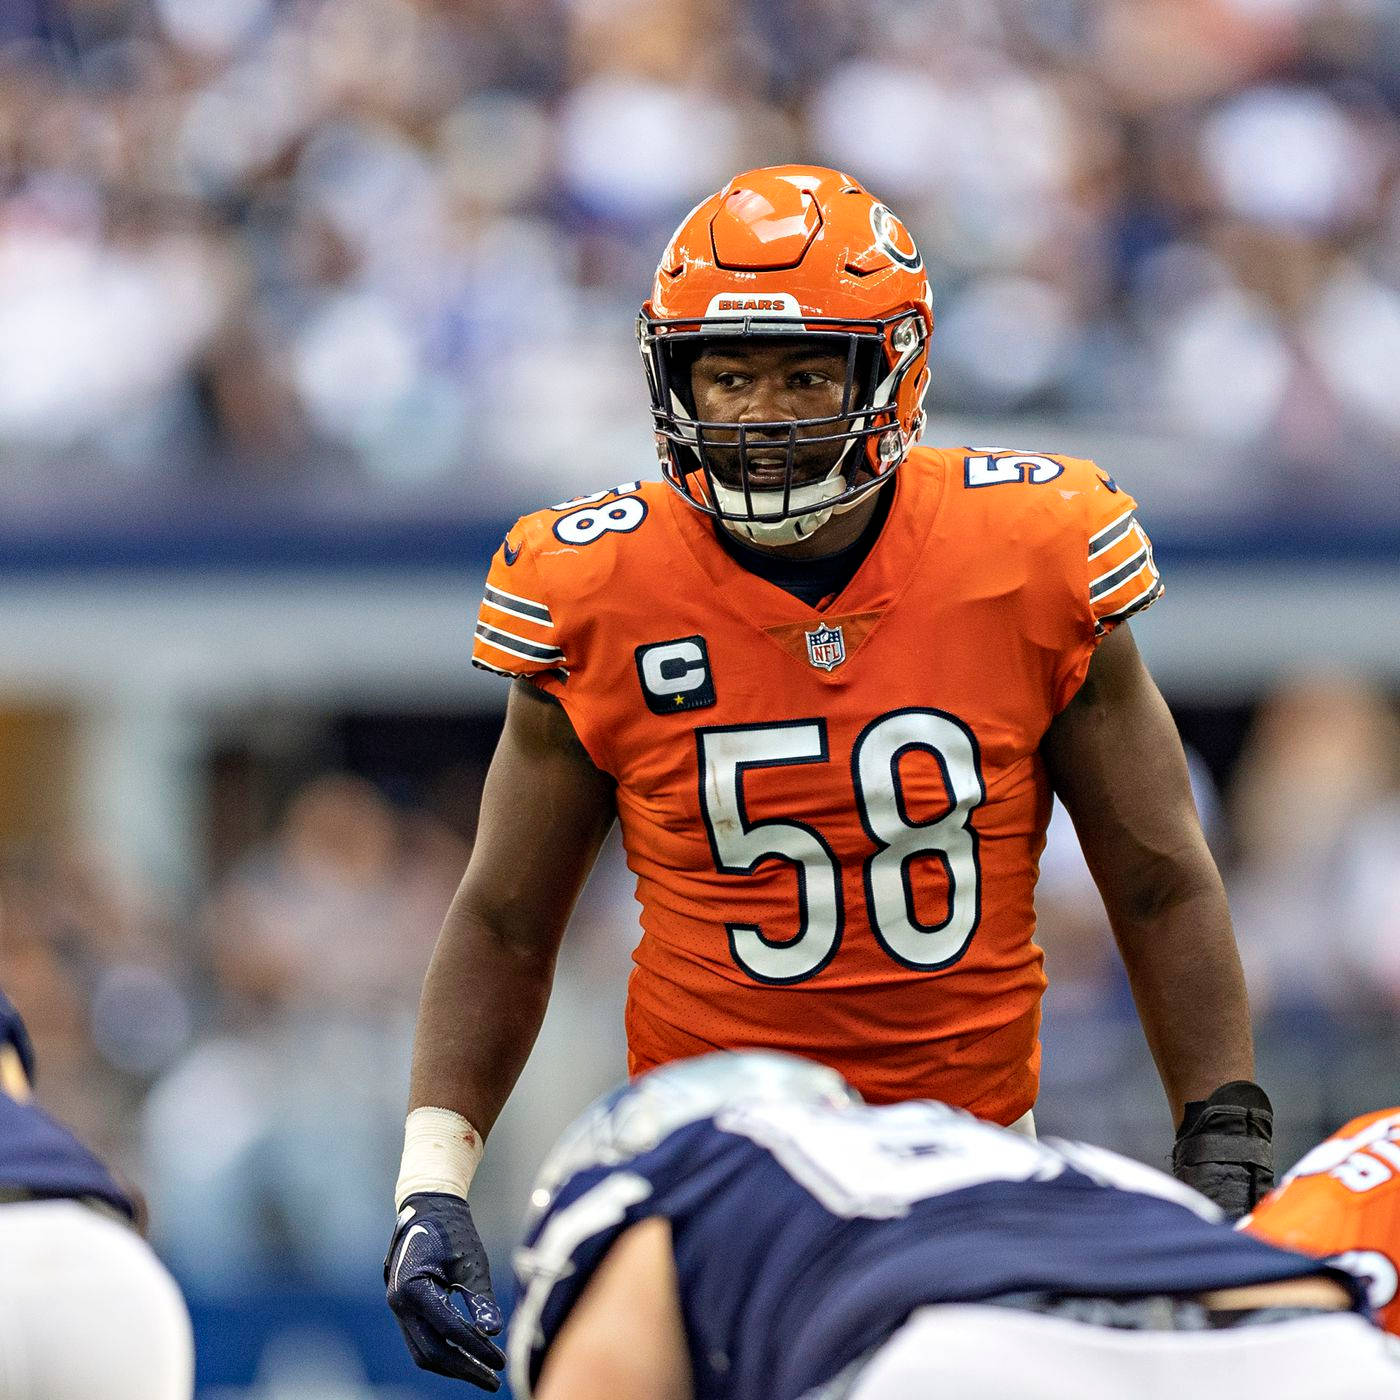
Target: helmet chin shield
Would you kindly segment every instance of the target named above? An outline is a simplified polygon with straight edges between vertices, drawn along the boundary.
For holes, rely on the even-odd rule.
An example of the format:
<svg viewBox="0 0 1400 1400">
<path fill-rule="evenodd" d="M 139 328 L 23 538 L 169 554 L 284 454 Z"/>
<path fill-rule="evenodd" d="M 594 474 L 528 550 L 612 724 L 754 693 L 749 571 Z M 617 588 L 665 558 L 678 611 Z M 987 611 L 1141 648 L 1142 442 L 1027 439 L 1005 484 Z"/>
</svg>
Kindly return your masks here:
<svg viewBox="0 0 1400 1400">
<path fill-rule="evenodd" d="M 827 522 L 837 510 L 836 502 L 847 490 L 846 480 L 838 468 L 822 480 L 784 489 L 743 492 L 723 485 L 712 476 L 708 486 L 714 496 L 720 522 L 732 535 L 760 545 L 778 545 L 795 543 L 808 537 Z"/>
</svg>

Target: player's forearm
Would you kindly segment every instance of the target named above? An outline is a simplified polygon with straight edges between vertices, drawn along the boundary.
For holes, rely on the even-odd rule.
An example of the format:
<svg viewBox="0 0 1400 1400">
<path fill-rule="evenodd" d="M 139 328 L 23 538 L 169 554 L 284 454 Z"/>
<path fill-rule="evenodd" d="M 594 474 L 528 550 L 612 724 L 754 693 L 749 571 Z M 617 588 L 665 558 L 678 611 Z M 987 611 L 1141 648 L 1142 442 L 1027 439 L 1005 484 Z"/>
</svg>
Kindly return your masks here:
<svg viewBox="0 0 1400 1400">
<path fill-rule="evenodd" d="M 428 1106 L 450 1109 L 466 1118 L 483 1138 L 492 1128 L 531 1051 L 544 1016 L 552 983 L 559 939 L 522 937 L 503 920 L 487 918 L 461 890 L 448 913 L 424 982 L 416 1031 L 409 1108 Z"/>
<path fill-rule="evenodd" d="M 1187 1102 L 1204 1099 L 1215 1089 L 1228 1081 L 1254 1078 L 1248 999 L 1223 887 L 1208 853 L 1202 852 L 1170 870 L 1158 870 L 1152 882 L 1130 897 L 1109 902 L 1109 916 L 1124 959 L 1144 1030 L 1171 1106 L 1174 1123 L 1179 1123 Z"/>
</svg>

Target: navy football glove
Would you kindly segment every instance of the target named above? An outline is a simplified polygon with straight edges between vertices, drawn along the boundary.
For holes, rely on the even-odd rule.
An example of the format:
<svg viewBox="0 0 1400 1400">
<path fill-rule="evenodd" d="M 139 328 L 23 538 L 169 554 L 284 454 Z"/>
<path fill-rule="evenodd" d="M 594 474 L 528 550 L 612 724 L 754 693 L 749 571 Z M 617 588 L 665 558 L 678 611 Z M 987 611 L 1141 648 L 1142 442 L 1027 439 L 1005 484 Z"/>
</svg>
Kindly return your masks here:
<svg viewBox="0 0 1400 1400">
<path fill-rule="evenodd" d="M 1172 1159 L 1173 1175 L 1209 1198 L 1232 1220 L 1246 1215 L 1273 1185 L 1272 1108 L 1265 1090 L 1249 1081 L 1233 1081 L 1215 1090 L 1207 1100 L 1189 1103 L 1177 1134 Z"/>
<path fill-rule="evenodd" d="M 444 1193 L 417 1193 L 406 1198 L 400 1211 L 384 1268 L 388 1304 L 395 1314 L 415 1363 L 423 1369 L 468 1381 L 492 1393 L 500 1387 L 499 1371 L 507 1364 L 504 1353 L 489 1339 L 501 1333 L 502 1313 L 494 1297 L 486 1254 L 464 1198 Z M 460 1293 L 466 1314 L 453 1304 L 452 1293 Z"/>
</svg>

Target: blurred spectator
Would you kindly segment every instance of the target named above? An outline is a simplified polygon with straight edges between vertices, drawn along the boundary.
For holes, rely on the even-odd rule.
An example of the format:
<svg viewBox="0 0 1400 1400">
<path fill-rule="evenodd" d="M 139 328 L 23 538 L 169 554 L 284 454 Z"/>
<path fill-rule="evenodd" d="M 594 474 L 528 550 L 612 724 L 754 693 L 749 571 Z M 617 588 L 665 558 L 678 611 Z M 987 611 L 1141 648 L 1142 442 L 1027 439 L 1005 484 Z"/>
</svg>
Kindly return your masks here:
<svg viewBox="0 0 1400 1400">
<path fill-rule="evenodd" d="M 291 800 L 281 827 L 266 847 L 252 851 L 215 892 L 206 913 L 220 1026 L 160 1082 L 146 1106 L 145 1155 L 158 1236 L 177 1272 L 206 1291 L 236 1290 L 259 1276 L 289 1266 L 333 1289 L 370 1272 L 383 1251 L 383 1201 L 395 1173 L 414 1005 L 436 932 L 465 860 L 460 843 L 403 818 L 362 780 L 332 775 L 311 782 Z M 211 1253 L 209 1240 L 229 1242 Z"/>
<path fill-rule="evenodd" d="M 1386 1012 L 1393 1017 L 1400 1008 L 1400 783 L 1393 779 L 1388 792 L 1358 813 L 1342 840 L 1337 869 L 1337 912 L 1342 951 L 1348 963 Z"/>
<path fill-rule="evenodd" d="M 184 1049 L 192 1030 L 192 1011 L 173 913 L 151 891 L 120 888 L 92 851 L 37 842 L 0 853 L 0 964 L 7 993 L 22 1010 L 35 1041 L 40 1068 L 39 1090 L 44 1102 L 61 1107 L 64 1118 L 126 1175 L 135 1175 L 129 1120 L 152 1081 Z"/>
<path fill-rule="evenodd" d="M 1264 705 L 1247 740 L 1232 795 L 1236 857 L 1230 891 L 1253 1001 L 1260 1012 L 1276 1006 L 1345 1008 L 1385 984 L 1396 947 L 1386 937 L 1394 922 L 1376 906 L 1377 894 L 1393 881 L 1399 857 L 1388 816 L 1400 776 L 1400 723 L 1385 697 L 1361 677 L 1314 675 L 1284 683 Z"/>
<path fill-rule="evenodd" d="M 399 815 L 365 781 L 330 775 L 311 782 L 291 799 L 280 831 L 266 848 L 250 852 L 214 895 L 211 907 L 211 945 L 222 988 L 254 1024 L 308 1016 L 370 1017 L 415 999 L 440 918 L 455 882 L 415 868 L 404 859 L 422 850 L 406 851 Z M 450 846 L 431 855 L 460 869 L 463 852 Z"/>
</svg>

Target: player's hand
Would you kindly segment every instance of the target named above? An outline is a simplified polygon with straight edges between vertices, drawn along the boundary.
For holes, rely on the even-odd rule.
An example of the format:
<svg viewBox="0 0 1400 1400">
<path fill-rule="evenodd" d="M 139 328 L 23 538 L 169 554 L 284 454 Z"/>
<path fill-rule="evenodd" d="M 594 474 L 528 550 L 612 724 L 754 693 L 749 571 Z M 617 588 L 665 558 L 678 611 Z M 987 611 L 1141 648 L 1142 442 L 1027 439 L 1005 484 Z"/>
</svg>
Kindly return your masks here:
<svg viewBox="0 0 1400 1400">
<path fill-rule="evenodd" d="M 1211 1199 L 1231 1220 L 1244 1216 L 1273 1185 L 1273 1112 L 1265 1090 L 1249 1081 L 1233 1081 L 1215 1090 L 1206 1101 L 1189 1104 L 1177 1134 L 1172 1160 L 1174 1176 Z"/>
<path fill-rule="evenodd" d="M 500 1333 L 503 1323 L 501 1311 L 493 1295 L 487 1256 L 464 1198 L 442 1193 L 420 1193 L 409 1196 L 401 1207 L 384 1268 L 388 1304 L 395 1314 L 415 1363 L 423 1369 L 468 1381 L 492 1393 L 498 1389 L 506 1355 L 490 1339 Z M 453 1293 L 461 1294 L 463 1309 L 454 1306 Z"/>
</svg>

